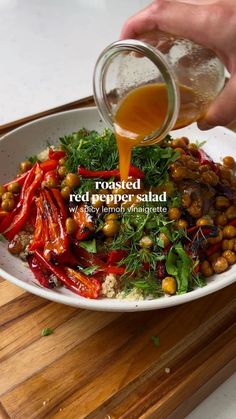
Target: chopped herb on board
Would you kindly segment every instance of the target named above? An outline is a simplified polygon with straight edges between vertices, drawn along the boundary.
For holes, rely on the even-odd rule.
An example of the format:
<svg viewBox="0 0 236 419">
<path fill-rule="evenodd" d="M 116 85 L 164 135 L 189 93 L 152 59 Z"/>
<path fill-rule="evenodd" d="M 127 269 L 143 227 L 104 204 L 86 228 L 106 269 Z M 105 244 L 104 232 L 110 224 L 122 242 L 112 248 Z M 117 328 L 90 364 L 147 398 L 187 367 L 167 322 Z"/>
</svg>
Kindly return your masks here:
<svg viewBox="0 0 236 419">
<path fill-rule="evenodd" d="M 42 336 L 48 336 L 52 334 L 53 334 L 54 330 L 51 328 L 46 328 L 42 329 L 42 333 L 41 331 Z"/>
<path fill-rule="evenodd" d="M 156 335 L 152 336 L 151 335 L 151 339 L 153 343 L 156 347 L 159 347 L 160 345 L 160 340 L 159 336 L 154 336 Z"/>
</svg>

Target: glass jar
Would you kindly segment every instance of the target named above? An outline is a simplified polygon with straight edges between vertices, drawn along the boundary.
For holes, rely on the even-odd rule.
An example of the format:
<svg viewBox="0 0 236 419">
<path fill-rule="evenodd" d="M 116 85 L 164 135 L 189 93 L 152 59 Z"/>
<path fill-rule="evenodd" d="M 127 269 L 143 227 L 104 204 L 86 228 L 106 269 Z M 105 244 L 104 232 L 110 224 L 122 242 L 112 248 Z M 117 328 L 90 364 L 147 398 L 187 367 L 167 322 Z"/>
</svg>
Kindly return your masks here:
<svg viewBox="0 0 236 419">
<path fill-rule="evenodd" d="M 155 47 L 148 43 L 138 40 L 124 40 L 112 43 L 100 55 L 95 66 L 93 81 L 94 97 L 100 114 L 105 122 L 110 128 L 114 128 L 114 121 L 116 112 L 121 102 L 133 89 L 150 84 L 157 84 L 164 85 L 166 90 L 167 104 L 164 117 L 159 126 L 144 135 L 141 142 L 142 145 L 149 145 L 162 140 L 170 130 L 185 126 L 202 118 L 210 104 L 224 87 L 224 66 L 213 52 L 186 39 L 180 39 L 165 33 L 159 32 L 155 37 Z"/>
</svg>

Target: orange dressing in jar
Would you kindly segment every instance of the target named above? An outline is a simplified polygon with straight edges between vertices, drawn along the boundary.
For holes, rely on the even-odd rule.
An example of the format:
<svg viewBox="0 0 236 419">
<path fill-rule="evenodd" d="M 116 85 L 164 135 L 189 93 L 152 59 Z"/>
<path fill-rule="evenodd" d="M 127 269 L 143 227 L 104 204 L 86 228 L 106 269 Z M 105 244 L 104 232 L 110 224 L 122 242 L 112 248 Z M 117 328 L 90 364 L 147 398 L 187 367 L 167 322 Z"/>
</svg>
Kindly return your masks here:
<svg viewBox="0 0 236 419">
<path fill-rule="evenodd" d="M 163 83 L 152 83 L 140 86 L 132 90 L 123 98 L 114 115 L 114 124 L 117 143 L 119 154 L 119 158 L 120 176 L 121 180 L 127 181 L 131 159 L 132 148 L 140 144 L 146 136 L 151 134 L 162 126 L 165 120 L 168 110 L 168 97 L 166 85 Z M 191 88 L 179 84 L 181 106 L 179 115 L 175 124 L 174 129 L 180 128 L 187 125 L 200 118 L 199 109 L 202 109 L 199 105 L 199 99 Z M 148 141 L 145 141 L 145 145 L 148 145 Z"/>
</svg>

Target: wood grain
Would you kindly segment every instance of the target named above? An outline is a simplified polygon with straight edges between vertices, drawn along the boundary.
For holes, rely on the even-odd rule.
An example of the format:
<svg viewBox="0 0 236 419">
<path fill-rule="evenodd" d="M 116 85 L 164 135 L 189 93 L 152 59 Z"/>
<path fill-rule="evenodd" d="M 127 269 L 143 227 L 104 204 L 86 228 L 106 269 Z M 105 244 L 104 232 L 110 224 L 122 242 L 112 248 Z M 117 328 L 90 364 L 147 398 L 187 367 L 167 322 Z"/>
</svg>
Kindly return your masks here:
<svg viewBox="0 0 236 419">
<path fill-rule="evenodd" d="M 40 299 L 42 304 L 29 303 L 36 298 L 24 292 L 24 311 L 2 324 L 0 361 L 1 365 L 0 388 L 2 410 L 11 418 L 85 418 L 89 419 L 120 418 L 152 418 L 183 417 L 181 412 L 186 413 L 236 369 L 236 300 L 235 296 L 236 284 L 223 290 L 194 302 L 177 307 L 145 313 L 118 313 L 90 312 L 60 305 Z M 8 283 L 2 282 L 6 284 L 0 295 L 0 311 L 10 304 L 20 309 L 18 302 L 22 297 L 17 288 Z M 40 335 L 43 327 L 53 327 L 54 333 L 46 338 Z M 160 346 L 156 347 L 151 340 L 152 335 L 160 336 Z"/>
</svg>

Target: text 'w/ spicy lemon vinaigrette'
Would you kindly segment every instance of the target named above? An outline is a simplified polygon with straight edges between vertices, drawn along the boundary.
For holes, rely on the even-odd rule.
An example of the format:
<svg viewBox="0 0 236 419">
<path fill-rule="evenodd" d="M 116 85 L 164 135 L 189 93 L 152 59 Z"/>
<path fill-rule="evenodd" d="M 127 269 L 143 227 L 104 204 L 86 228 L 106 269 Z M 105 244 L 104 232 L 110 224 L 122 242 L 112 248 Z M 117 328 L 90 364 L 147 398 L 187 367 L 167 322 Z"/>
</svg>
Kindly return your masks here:
<svg viewBox="0 0 236 419">
<path fill-rule="evenodd" d="M 99 57 L 95 67 L 94 76 L 94 96 L 99 112 L 106 123 L 115 130 L 120 159 L 120 171 L 122 180 L 127 180 L 131 156 L 132 148 L 138 145 L 150 145 L 161 141 L 170 130 L 180 128 L 200 119 L 204 114 L 209 105 L 215 98 L 221 90 L 224 84 L 224 67 L 214 53 L 187 40 L 175 38 L 163 33 L 158 32 L 155 47 L 138 40 L 128 40 L 115 42 L 106 48 Z"/>
</svg>

